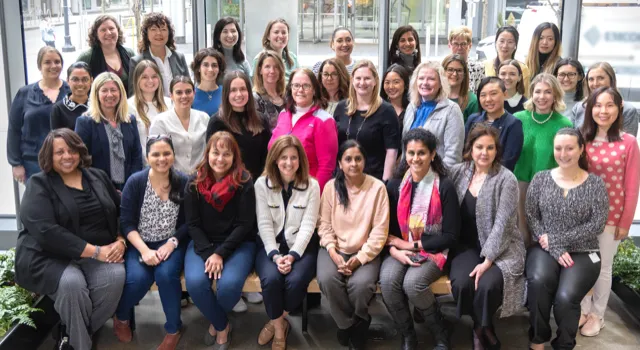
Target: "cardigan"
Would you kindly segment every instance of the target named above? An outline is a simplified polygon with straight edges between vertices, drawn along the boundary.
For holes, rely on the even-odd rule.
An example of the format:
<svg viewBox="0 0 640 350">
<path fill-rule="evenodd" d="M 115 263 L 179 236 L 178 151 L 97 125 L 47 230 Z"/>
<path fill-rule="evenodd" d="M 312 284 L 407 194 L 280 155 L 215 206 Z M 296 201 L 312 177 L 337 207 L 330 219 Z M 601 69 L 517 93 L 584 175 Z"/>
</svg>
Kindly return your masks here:
<svg viewBox="0 0 640 350">
<path fill-rule="evenodd" d="M 80 231 L 80 213 L 71 191 L 55 171 L 47 173 L 40 172 L 32 176 L 27 184 L 20 208 L 20 219 L 24 226 L 18 237 L 16 248 L 15 267 L 15 280 L 22 287 L 38 294 L 51 294 L 56 291 L 63 272 L 70 262 L 80 257 L 88 242 L 76 234 Z M 89 168 L 81 170 L 103 208 L 108 227 L 108 231 L 114 243 L 118 233 L 118 221 L 120 205 L 120 196 L 115 189 L 106 173 L 98 169 Z"/>
<path fill-rule="evenodd" d="M 525 304 L 525 281 L 524 272 L 526 252 L 522 236 L 517 226 L 517 210 L 519 197 L 517 179 L 508 169 L 502 166 L 497 166 L 497 168 L 490 171 L 481 187 L 477 197 L 475 214 L 477 226 L 478 236 L 481 246 L 480 256 L 488 259 L 494 263 L 502 272 L 504 290 L 501 317 L 507 317 L 513 315 Z M 475 167 L 472 160 L 453 166 L 449 172 L 455 186 L 460 205 L 462 204 L 464 196 L 470 185 Z"/>
<path fill-rule="evenodd" d="M 636 137 L 638 133 L 638 125 L 640 117 L 640 112 L 629 102 L 623 105 L 623 122 L 622 129 L 626 132 Z M 572 109 L 571 120 L 576 128 L 580 129 L 584 122 L 586 102 L 581 102 L 575 104 Z"/>
<path fill-rule="evenodd" d="M 126 62 L 121 62 L 121 69 L 122 73 L 119 77 L 127 93 L 127 97 L 131 96 L 134 91 L 130 89 L 129 76 L 134 74 L 132 70 L 127 71 L 130 67 L 131 58 L 135 56 L 135 54 L 133 50 L 127 47 L 121 47 L 127 54 L 129 58 Z M 79 55 L 77 61 L 81 61 L 86 63 L 90 66 L 92 78 L 96 78 L 100 74 L 107 70 L 100 71 L 97 67 L 97 63 L 93 62 L 92 61 L 93 48 L 90 48 L 83 52 Z M 105 63 L 107 69 L 110 67 Z"/>
<path fill-rule="evenodd" d="M 71 93 L 68 93 L 63 99 L 58 101 L 53 105 L 50 116 L 50 126 L 51 130 L 62 128 L 66 128 L 74 130 L 77 118 L 81 115 L 86 112 L 88 108 L 87 104 L 77 103 L 70 99 Z"/>
<path fill-rule="evenodd" d="M 289 253 L 297 260 L 302 256 L 315 231 L 320 205 L 320 190 L 317 180 L 310 178 L 307 186 L 300 188 L 294 186 L 287 206 L 285 207 L 281 189 L 275 190 L 266 176 L 260 176 L 255 183 L 256 209 L 258 233 L 263 242 L 266 253 L 270 259 L 280 252 L 275 238 L 284 230 L 284 239 L 290 249 Z"/>
<path fill-rule="evenodd" d="M 495 128 L 499 131 L 499 142 L 502 147 L 501 164 L 511 171 L 513 171 L 522 151 L 524 137 L 523 132 L 522 122 L 506 111 L 502 116 L 494 120 L 491 126 Z M 473 126 L 478 123 L 486 123 L 487 119 L 485 111 L 471 115 L 465 125 L 465 142 Z"/>
<path fill-rule="evenodd" d="M 138 231 L 141 211 L 144 200 L 144 196 L 150 169 L 148 167 L 143 170 L 136 173 L 131 176 L 126 183 L 122 191 L 120 225 L 123 234 L 126 238 L 131 231 Z M 185 219 L 184 202 L 180 204 L 175 234 L 173 236 L 181 242 L 188 237 L 188 231 Z M 179 193 L 181 198 L 184 198 L 184 193 L 188 180 L 187 176 L 174 169 L 174 176 L 179 180 Z"/>
<path fill-rule="evenodd" d="M 168 58 L 171 71 L 173 77 L 182 76 L 190 77 L 189 71 L 189 67 L 183 54 L 174 50 L 170 50 L 170 56 L 168 51 L 166 59 Z M 157 64 L 157 63 L 152 56 L 150 50 L 148 49 L 130 59 L 129 66 L 129 74 L 132 76 L 136 66 L 143 60 L 149 60 Z M 129 95 L 133 95 L 135 91 L 133 79 L 131 79 L 128 84 Z M 169 86 L 170 82 L 164 82 L 164 77 L 162 74 L 163 66 L 159 66 L 164 87 Z M 171 91 L 165 91 L 165 96 L 169 95 Z"/>
</svg>

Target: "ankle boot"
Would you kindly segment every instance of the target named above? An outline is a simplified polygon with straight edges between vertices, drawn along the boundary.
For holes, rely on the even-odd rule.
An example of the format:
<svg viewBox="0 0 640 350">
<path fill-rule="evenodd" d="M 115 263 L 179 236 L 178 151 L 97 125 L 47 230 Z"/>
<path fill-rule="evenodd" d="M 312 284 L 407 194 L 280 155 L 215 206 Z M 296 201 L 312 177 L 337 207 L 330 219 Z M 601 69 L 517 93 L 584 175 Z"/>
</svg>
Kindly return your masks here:
<svg viewBox="0 0 640 350">
<path fill-rule="evenodd" d="M 412 329 L 401 335 L 403 336 L 402 337 L 401 342 L 401 350 L 417 350 L 417 337 L 416 333 L 414 329 Z"/>
<path fill-rule="evenodd" d="M 441 313 L 438 305 L 434 303 L 430 308 L 421 311 L 425 320 L 425 324 L 432 334 L 434 338 L 435 344 L 434 350 L 450 350 L 449 330 L 450 331 L 448 322 L 444 318 Z"/>
<path fill-rule="evenodd" d="M 368 331 L 371 321 L 371 317 L 367 320 L 361 319 L 349 329 L 350 337 L 349 348 L 355 350 L 364 350 L 366 346 L 366 342 L 368 338 Z"/>
</svg>

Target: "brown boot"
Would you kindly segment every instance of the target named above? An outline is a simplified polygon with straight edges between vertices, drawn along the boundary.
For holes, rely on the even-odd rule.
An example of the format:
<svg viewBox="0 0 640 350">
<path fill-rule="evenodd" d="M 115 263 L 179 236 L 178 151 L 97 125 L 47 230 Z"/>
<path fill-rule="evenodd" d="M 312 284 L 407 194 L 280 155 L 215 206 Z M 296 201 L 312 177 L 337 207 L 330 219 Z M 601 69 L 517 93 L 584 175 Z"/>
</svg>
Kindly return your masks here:
<svg viewBox="0 0 640 350">
<path fill-rule="evenodd" d="M 283 338 L 278 338 L 274 336 L 272 343 L 272 350 L 286 350 L 287 346 L 287 345 L 286 341 L 289 333 L 290 327 L 289 323 L 286 319 L 284 320 L 285 324 L 285 334 Z"/>
<path fill-rule="evenodd" d="M 274 325 L 273 327 L 272 321 L 268 321 L 260 332 L 258 338 L 258 344 L 262 346 L 267 344 L 273 339 L 275 332 Z"/>
<path fill-rule="evenodd" d="M 180 339 L 182 335 L 180 331 L 179 331 L 174 334 L 166 334 L 164 338 L 162 343 L 158 346 L 157 350 L 175 350 Z"/>
<path fill-rule="evenodd" d="M 113 325 L 114 333 L 120 342 L 127 343 L 131 342 L 132 338 L 132 334 L 130 326 L 129 321 L 120 321 L 114 315 L 113 321 Z"/>
</svg>

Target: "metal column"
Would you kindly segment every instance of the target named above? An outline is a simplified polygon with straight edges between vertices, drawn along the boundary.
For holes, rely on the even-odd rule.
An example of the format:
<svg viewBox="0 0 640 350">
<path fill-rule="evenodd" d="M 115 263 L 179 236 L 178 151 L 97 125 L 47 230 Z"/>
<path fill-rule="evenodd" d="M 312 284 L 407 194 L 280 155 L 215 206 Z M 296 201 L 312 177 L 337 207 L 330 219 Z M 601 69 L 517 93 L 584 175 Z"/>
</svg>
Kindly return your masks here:
<svg viewBox="0 0 640 350">
<path fill-rule="evenodd" d="M 577 59 L 579 52 L 579 41 L 581 20 L 582 0 L 565 0 L 562 7 L 561 22 L 562 51 L 562 57 L 571 57 Z"/>
<path fill-rule="evenodd" d="M 378 34 L 379 42 L 378 40 L 379 52 L 378 71 L 381 77 L 387 68 L 388 55 L 389 37 L 390 5 L 390 0 L 379 0 L 380 7 L 379 10 L 380 15 L 379 20 Z"/>
</svg>

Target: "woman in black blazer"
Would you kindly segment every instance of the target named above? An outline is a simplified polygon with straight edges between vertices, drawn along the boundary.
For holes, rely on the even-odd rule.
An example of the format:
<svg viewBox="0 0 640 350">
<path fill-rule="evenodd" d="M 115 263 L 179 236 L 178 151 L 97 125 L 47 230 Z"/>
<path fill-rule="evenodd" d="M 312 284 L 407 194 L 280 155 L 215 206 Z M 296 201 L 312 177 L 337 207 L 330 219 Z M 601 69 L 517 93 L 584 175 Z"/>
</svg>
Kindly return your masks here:
<svg viewBox="0 0 640 350">
<path fill-rule="evenodd" d="M 33 175 L 27 185 L 20 208 L 21 218 L 24 228 L 19 234 L 16 251 L 15 278 L 19 285 L 35 293 L 47 295 L 54 300 L 54 305 L 69 336 L 60 337 L 59 341 L 66 341 L 75 349 L 90 349 L 92 344 L 91 332 L 98 330 L 114 313 L 118 304 L 125 280 L 125 269 L 122 263 L 126 245 L 124 238 L 119 235 L 118 222 L 120 197 L 105 173 L 99 169 L 89 168 L 91 159 L 86 148 L 77 134 L 65 127 L 50 132 L 44 142 L 38 157 L 39 165 L 43 171 Z"/>
</svg>

